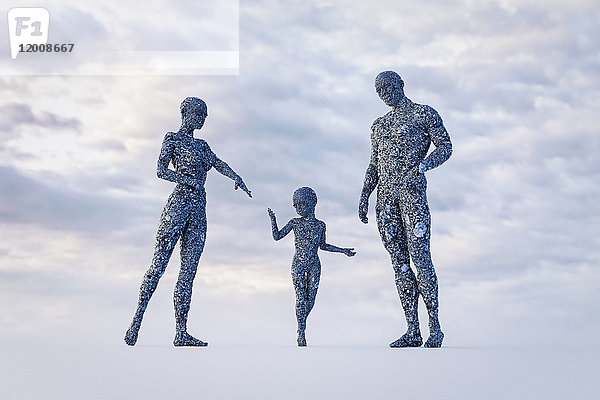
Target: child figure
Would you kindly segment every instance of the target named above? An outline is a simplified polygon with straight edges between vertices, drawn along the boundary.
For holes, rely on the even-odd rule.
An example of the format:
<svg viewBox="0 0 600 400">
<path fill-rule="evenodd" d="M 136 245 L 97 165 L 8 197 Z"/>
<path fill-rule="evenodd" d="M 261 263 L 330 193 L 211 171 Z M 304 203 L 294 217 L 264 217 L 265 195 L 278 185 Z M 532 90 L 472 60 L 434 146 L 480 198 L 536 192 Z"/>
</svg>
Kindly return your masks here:
<svg viewBox="0 0 600 400">
<path fill-rule="evenodd" d="M 278 229 L 275 214 L 269 207 L 268 211 L 271 221 L 273 238 L 277 241 L 283 238 L 293 229 L 295 238 L 295 252 L 292 263 L 292 278 L 296 295 L 296 314 L 298 326 L 298 332 L 297 344 L 302 347 L 306 346 L 305 330 L 307 317 L 314 305 L 320 279 L 321 266 L 318 254 L 319 248 L 325 251 L 343 253 L 350 257 L 356 254 L 353 248 L 342 248 L 326 243 L 326 224 L 315 217 L 315 208 L 317 201 L 316 193 L 309 187 L 301 187 L 293 193 L 293 206 L 302 218 L 293 218 L 280 230 Z"/>
</svg>

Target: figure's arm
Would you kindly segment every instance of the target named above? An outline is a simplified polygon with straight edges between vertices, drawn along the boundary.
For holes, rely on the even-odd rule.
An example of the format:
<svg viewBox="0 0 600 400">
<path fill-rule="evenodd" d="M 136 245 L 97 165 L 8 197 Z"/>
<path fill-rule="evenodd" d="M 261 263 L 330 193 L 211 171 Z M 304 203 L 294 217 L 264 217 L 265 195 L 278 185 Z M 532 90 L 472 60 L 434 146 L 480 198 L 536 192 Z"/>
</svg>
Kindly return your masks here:
<svg viewBox="0 0 600 400">
<path fill-rule="evenodd" d="M 269 208 L 267 210 L 271 220 L 272 231 L 272 235 L 274 240 L 277 241 L 281 239 L 287 235 L 292 229 L 292 220 L 291 220 L 280 230 L 278 230 L 275 213 Z"/>
<path fill-rule="evenodd" d="M 323 231 L 323 232 L 321 236 L 321 241 L 319 246 L 321 250 L 327 251 L 330 252 L 341 253 L 345 254 L 349 257 L 354 256 L 356 253 L 353 248 L 343 248 L 333 245 L 326 243 L 326 231 L 324 226 Z"/>
<path fill-rule="evenodd" d="M 185 184 L 199 189 L 200 186 L 196 179 L 193 177 L 182 174 L 169 168 L 169 164 L 172 160 L 175 143 L 174 134 L 173 132 L 168 132 L 165 136 L 162 144 L 161 149 L 157 163 L 157 174 L 158 178 L 177 183 Z"/>
<path fill-rule="evenodd" d="M 374 129 L 372 127 L 371 142 L 371 158 L 365 174 L 364 182 L 359 203 L 358 216 L 363 223 L 368 223 L 368 216 L 367 218 L 369 204 L 368 202 L 371 194 L 376 187 L 378 182 L 378 178 L 377 165 L 378 161 L 377 146 Z"/>
<path fill-rule="evenodd" d="M 452 144 L 449 135 L 444 127 L 442 119 L 439 115 L 433 108 L 427 106 L 427 119 L 428 133 L 431 139 L 436 148 L 419 164 L 419 172 L 422 173 L 437 167 L 446 161 L 452 155 Z"/>
<path fill-rule="evenodd" d="M 236 190 L 240 187 L 250 197 L 252 197 L 251 192 L 246 186 L 243 181 L 241 177 L 225 162 L 217 157 L 206 143 L 207 151 L 209 153 L 212 162 L 212 166 L 220 173 L 225 176 L 231 179 L 235 182 L 234 189 Z"/>
</svg>

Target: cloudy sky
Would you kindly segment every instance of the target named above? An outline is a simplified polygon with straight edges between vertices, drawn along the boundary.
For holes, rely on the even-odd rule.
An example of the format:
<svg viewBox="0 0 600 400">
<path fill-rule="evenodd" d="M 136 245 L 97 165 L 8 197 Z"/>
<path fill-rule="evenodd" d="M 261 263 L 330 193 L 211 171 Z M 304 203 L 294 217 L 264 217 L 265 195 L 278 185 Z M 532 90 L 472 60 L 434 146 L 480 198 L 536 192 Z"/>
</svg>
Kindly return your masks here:
<svg viewBox="0 0 600 400">
<path fill-rule="evenodd" d="M 371 121 L 389 111 L 373 90 L 373 79 L 381 70 L 394 69 L 404 78 L 407 97 L 438 110 L 454 143 L 452 159 L 428 174 L 432 229 L 432 253 L 440 284 L 440 317 L 448 346 L 587 345 L 599 329 L 600 146 L 600 12 L 596 1 L 421 1 L 239 1 L 217 2 L 201 3 L 154 1 L 137 2 L 138 7 L 92 2 L 29 2 L 49 9 L 51 22 L 50 41 L 71 41 L 84 51 L 239 51 L 239 73 L 187 76 L 153 74 L 72 76 L 0 75 L 0 342 L 5 343 L 93 343 L 120 344 L 136 305 L 139 283 L 151 260 L 158 218 L 173 184 L 157 179 L 154 168 L 164 133 L 179 128 L 179 101 L 190 95 L 206 100 L 210 117 L 196 136 L 207 140 L 215 152 L 242 176 L 254 195 L 253 200 L 233 190 L 233 182 L 211 170 L 207 183 L 209 232 L 195 282 L 189 332 L 216 345 L 255 343 L 286 345 L 295 343 L 294 295 L 289 273 L 294 241 L 291 236 L 277 243 L 272 240 L 266 208 L 271 206 L 282 224 L 294 216 L 290 195 L 300 186 L 312 186 L 318 195 L 317 217 L 327 222 L 329 243 L 357 248 L 356 258 L 322 252 L 323 273 L 317 303 L 308 323 L 308 343 L 350 345 L 358 343 L 386 346 L 406 329 L 390 262 L 378 236 L 371 206 L 369 225 L 361 225 L 355 213 L 370 150 Z M 150 304 L 138 342 L 143 345 L 170 344 L 174 329 L 171 295 L 179 266 L 176 252 Z M 61 55 L 37 55 L 38 69 L 47 62 L 50 74 L 60 73 Z M 9 68 L 10 54 L 8 37 L 0 36 L 1 65 Z M 4 1 L 2 12 L 23 2 Z"/>
</svg>

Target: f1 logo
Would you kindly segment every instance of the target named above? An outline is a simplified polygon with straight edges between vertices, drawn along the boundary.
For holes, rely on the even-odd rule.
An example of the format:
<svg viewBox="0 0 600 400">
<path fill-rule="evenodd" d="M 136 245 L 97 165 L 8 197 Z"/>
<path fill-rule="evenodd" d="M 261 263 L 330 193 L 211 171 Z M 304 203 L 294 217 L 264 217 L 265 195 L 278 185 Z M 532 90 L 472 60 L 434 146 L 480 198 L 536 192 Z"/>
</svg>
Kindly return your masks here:
<svg viewBox="0 0 600 400">
<path fill-rule="evenodd" d="M 24 45 L 33 44 L 44 45 L 48 42 L 49 19 L 49 13 L 47 9 L 43 8 L 13 8 L 8 11 L 8 24 L 12 59 L 16 59 L 17 55 Z"/>
</svg>

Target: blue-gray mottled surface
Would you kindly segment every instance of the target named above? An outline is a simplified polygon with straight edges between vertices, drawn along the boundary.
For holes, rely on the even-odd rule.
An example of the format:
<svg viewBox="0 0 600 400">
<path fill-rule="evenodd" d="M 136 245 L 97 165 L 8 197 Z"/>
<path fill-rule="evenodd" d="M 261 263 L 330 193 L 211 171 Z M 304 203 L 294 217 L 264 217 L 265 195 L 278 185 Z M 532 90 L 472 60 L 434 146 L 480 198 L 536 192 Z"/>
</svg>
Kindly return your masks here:
<svg viewBox="0 0 600 400">
<path fill-rule="evenodd" d="M 452 152 L 452 144 L 440 116 L 432 107 L 414 103 L 404 95 L 404 83 L 398 74 L 392 71 L 385 71 L 376 76 L 375 87 L 380 98 L 393 110 L 373 121 L 371 137 L 371 159 L 367 169 L 359 204 L 359 219 L 367 224 L 368 198 L 377 187 L 376 217 L 381 239 L 390 256 L 395 274 L 395 281 L 408 326 L 407 332 L 397 340 L 391 343 L 390 347 L 417 347 L 423 344 L 418 318 L 418 299 L 421 294 L 428 312 L 430 336 L 425 343 L 425 347 L 441 347 L 444 336 L 438 318 L 438 283 L 430 252 L 431 219 L 426 194 L 427 181 L 424 173 L 446 162 Z M 428 156 L 431 142 L 436 147 Z M 416 277 L 410 265 L 411 258 L 416 271 Z"/>
<path fill-rule="evenodd" d="M 292 219 L 279 231 L 274 212 L 268 209 L 272 227 L 272 234 L 275 241 L 280 240 L 293 230 L 295 241 L 295 251 L 292 263 L 291 273 L 296 295 L 296 303 L 295 308 L 298 327 L 297 332 L 297 344 L 302 347 L 306 345 L 305 331 L 307 318 L 314 305 L 320 280 L 321 270 L 321 265 L 318 255 L 318 250 L 343 253 L 350 257 L 355 255 L 354 248 L 342 248 L 326 243 L 326 224 L 315 217 L 315 209 L 317 201 L 316 193 L 310 187 L 302 187 L 295 191 L 293 197 L 293 206 L 301 217 Z"/>
<path fill-rule="evenodd" d="M 167 201 L 160 218 L 152 264 L 144 275 L 140 289 L 138 305 L 131 324 L 124 339 L 128 345 L 135 346 L 145 310 L 167 266 L 176 243 L 180 242 L 181 267 L 174 292 L 174 303 L 176 326 L 174 346 L 207 346 L 207 343 L 193 337 L 187 331 L 187 318 L 190 307 L 193 282 L 205 242 L 207 226 L 206 215 L 206 193 L 204 187 L 208 170 L 214 167 L 217 171 L 233 180 L 235 184 L 234 189 L 241 188 L 251 197 L 251 193 L 242 180 L 227 164 L 215 155 L 205 140 L 193 137 L 194 129 L 201 129 L 208 114 L 206 104 L 200 98 L 188 97 L 181 104 L 182 125 L 178 132 L 167 132 L 164 138 L 157 164 L 157 176 L 177 184 Z M 171 162 L 175 169 L 168 168 Z"/>
</svg>

